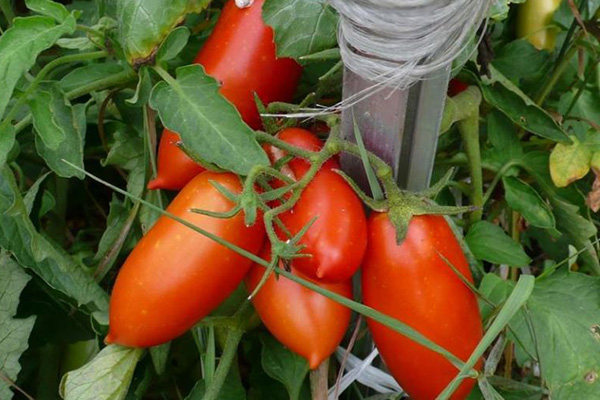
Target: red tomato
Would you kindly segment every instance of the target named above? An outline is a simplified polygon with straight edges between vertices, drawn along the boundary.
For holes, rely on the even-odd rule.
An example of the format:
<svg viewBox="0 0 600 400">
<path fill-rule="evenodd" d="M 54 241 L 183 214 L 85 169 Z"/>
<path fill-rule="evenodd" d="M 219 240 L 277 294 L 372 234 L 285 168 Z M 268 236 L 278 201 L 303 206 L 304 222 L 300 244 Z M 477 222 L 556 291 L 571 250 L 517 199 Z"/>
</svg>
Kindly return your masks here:
<svg viewBox="0 0 600 400">
<path fill-rule="evenodd" d="M 250 7 L 241 9 L 236 6 L 234 0 L 229 0 L 225 6 L 213 31 L 194 61 L 203 65 L 206 72 L 221 83 L 220 91 L 239 111 L 243 120 L 254 129 L 261 128 L 261 120 L 256 107 L 254 92 L 266 104 L 275 101 L 291 101 L 301 74 L 301 67 L 291 58 L 277 58 L 272 28 L 263 23 L 262 16 L 262 7 L 265 0 L 256 0 Z M 164 134 L 159 147 L 158 168 L 158 177 L 150 183 L 149 188 L 180 189 L 198 171 L 198 167 L 177 147 L 173 148 L 173 143 L 181 139 L 172 140 Z M 160 152 L 177 153 L 177 156 L 162 156 Z"/>
<path fill-rule="evenodd" d="M 361 201 L 346 181 L 330 168 L 338 168 L 337 161 L 331 159 L 321 168 L 305 189 L 300 198 L 291 210 L 278 216 L 291 234 L 296 234 L 315 217 L 318 217 L 299 242 L 305 246 L 302 252 L 313 256 L 293 259 L 292 265 L 306 275 L 328 282 L 342 282 L 350 279 L 359 267 L 367 244 L 367 230 L 365 213 Z M 291 128 L 283 131 L 278 135 L 279 139 L 302 148 L 315 151 L 321 149 L 322 143 L 311 133 L 305 129 Z M 293 159 L 287 164 L 294 178 L 301 179 L 310 167 L 309 163 L 302 159 Z M 275 154 L 272 148 L 267 151 L 274 158 L 282 157 L 281 152 Z"/>
<path fill-rule="evenodd" d="M 204 171 L 203 167 L 196 163 L 183 152 L 176 144 L 181 140 L 179 135 L 165 128 L 163 131 L 159 146 L 157 163 L 158 165 L 158 176 L 153 180 L 148 183 L 148 189 L 156 189 L 160 188 L 171 189 L 176 189 L 184 187 L 186 183 L 193 179 L 195 176 Z M 176 168 L 166 167 L 168 166 L 176 166 Z"/>
<path fill-rule="evenodd" d="M 251 266 L 251 261 L 166 216 L 162 216 L 145 236 L 138 243 L 119 272 L 111 297 L 109 313 L 109 333 L 105 342 L 134 347 L 155 346 L 173 339 L 185 332 L 219 305 L 239 284 Z M 234 192 L 241 192 L 241 184 L 236 176 L 228 173 L 222 174 L 205 171 L 186 185 L 169 206 L 167 210 L 203 229 L 253 253 L 258 253 L 263 245 L 264 228 L 260 223 L 246 228 L 242 213 L 230 219 L 215 218 L 190 212 L 190 208 L 198 208 L 215 212 L 224 212 L 233 208 L 233 203 L 221 194 L 209 181 L 214 181 Z"/>
<path fill-rule="evenodd" d="M 311 369 L 315 369 L 324 360 L 333 353 L 343 338 L 350 321 L 351 313 L 350 309 L 326 297 L 282 276 L 277 277 L 273 273 L 252 300 L 253 304 L 261 319 L 270 332 L 284 345 L 307 360 Z M 324 289 L 337 293 L 348 298 L 352 298 L 352 284 L 351 280 L 341 283 L 318 283 L 305 276 L 293 268 L 291 273 L 317 284 Z M 251 269 L 245 279 L 246 286 L 250 292 L 256 287 L 265 271 L 261 265 L 255 264 Z M 268 245 L 261 256 L 265 259 L 270 259 L 270 251 Z"/>
<path fill-rule="evenodd" d="M 448 93 L 448 96 L 453 97 L 462 92 L 468 88 L 468 85 L 459 80 L 455 78 L 454 78 L 450 80 L 447 93 Z"/>
<path fill-rule="evenodd" d="M 363 300 L 365 304 L 407 324 L 461 359 L 466 361 L 482 337 L 481 319 L 476 297 L 442 258 L 440 253 L 471 282 L 472 277 L 465 257 L 453 233 L 442 216 L 414 216 L 410 222 L 406 238 L 400 245 L 396 245 L 395 230 L 386 213 L 373 213 L 369 220 L 369 241 L 363 264 L 362 277 Z M 457 369 L 442 356 L 416 343 L 396 332 L 372 320 L 367 321 L 379 352 L 394 377 L 413 400 L 430 400 L 435 398 L 458 373 Z M 454 394 L 451 399 L 465 399 L 474 386 L 475 380 L 466 378 Z M 477 368 L 482 367 L 479 361 Z"/>
</svg>

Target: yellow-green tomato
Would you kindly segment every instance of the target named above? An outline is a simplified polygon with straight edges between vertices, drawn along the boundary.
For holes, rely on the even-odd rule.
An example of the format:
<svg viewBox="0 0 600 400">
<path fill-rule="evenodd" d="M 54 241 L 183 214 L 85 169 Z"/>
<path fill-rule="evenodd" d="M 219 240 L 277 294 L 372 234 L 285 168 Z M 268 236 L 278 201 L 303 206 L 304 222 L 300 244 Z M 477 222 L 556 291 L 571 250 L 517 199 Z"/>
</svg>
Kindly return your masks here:
<svg viewBox="0 0 600 400">
<path fill-rule="evenodd" d="M 528 40 L 532 45 L 541 50 L 543 49 L 550 50 L 554 49 L 556 37 L 556 30 L 550 27 L 553 15 L 560 4 L 562 0 L 529 0 L 519 5 L 517 20 L 517 36 Z"/>
</svg>

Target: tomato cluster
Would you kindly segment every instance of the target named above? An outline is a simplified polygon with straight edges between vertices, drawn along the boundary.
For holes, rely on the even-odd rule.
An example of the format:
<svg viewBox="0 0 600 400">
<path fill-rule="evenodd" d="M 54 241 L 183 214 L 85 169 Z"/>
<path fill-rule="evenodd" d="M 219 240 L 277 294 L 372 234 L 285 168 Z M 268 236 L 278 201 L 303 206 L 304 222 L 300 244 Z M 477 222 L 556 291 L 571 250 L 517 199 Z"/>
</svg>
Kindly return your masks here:
<svg viewBox="0 0 600 400">
<path fill-rule="evenodd" d="M 317 171 L 291 209 L 278 216 L 282 226 L 276 233 L 283 243 L 311 224 L 299 240 L 302 256 L 278 266 L 329 291 L 351 298 L 353 293 L 352 277 L 362 265 L 362 291 L 364 303 L 411 326 L 461 359 L 466 360 L 481 338 L 482 330 L 476 298 L 446 261 L 451 263 L 467 280 L 472 281 L 467 262 L 455 237 L 442 216 L 421 216 L 412 218 L 405 241 L 397 245 L 395 231 L 387 212 L 373 214 L 367 219 L 362 202 L 349 184 L 336 171 L 339 167 L 337 160 L 331 157 Z M 178 337 L 211 312 L 243 281 L 250 293 L 256 288 L 265 272 L 264 266 L 166 216 L 162 216 L 137 245 L 120 270 L 111 297 L 108 342 L 135 347 L 155 346 Z M 221 93 L 235 105 L 245 122 L 256 129 L 261 124 L 253 96 L 254 92 L 265 102 L 291 99 L 301 70 L 293 60 L 276 58 L 272 30 L 261 21 L 262 0 L 256 0 L 252 6 L 241 10 L 231 1 L 226 5 L 213 33 L 195 60 L 222 83 Z M 240 179 L 234 174 L 205 171 L 177 148 L 178 134 L 164 129 L 159 148 L 158 177 L 148 185 L 153 188 L 182 189 L 168 207 L 168 212 L 203 230 L 267 261 L 271 260 L 271 243 L 266 240 L 261 214 L 253 225 L 247 226 L 242 211 L 229 219 L 190 211 L 200 209 L 216 213 L 227 213 L 236 205 L 222 193 L 223 188 L 236 195 L 243 191 Z M 343 338 L 351 318 L 350 309 L 285 277 L 271 274 L 251 301 L 267 329 L 288 348 L 307 359 L 312 369 L 333 353 Z M 433 399 L 458 372 L 445 358 L 370 319 L 368 323 L 375 343 L 392 374 L 413 399 Z M 312 132 L 298 128 L 288 128 L 278 134 L 279 140 L 301 149 L 317 152 L 324 145 Z M 292 182 L 302 180 L 312 165 L 303 158 L 291 158 L 280 169 Z M 278 147 L 266 146 L 265 150 L 274 164 L 287 155 Z M 453 398 L 465 398 L 473 386 L 474 379 L 466 379 Z M 269 184 L 275 188 L 283 186 L 283 182 L 274 179 Z"/>
</svg>

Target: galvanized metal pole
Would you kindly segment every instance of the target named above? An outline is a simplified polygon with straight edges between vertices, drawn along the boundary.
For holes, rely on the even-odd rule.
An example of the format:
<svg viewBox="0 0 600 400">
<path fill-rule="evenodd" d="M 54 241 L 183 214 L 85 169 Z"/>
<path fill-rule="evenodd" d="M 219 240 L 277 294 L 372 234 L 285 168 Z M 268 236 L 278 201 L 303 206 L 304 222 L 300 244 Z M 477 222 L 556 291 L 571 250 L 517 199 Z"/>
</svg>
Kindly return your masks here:
<svg viewBox="0 0 600 400">
<path fill-rule="evenodd" d="M 435 157 L 438 133 L 445 101 L 450 69 L 446 68 L 430 75 L 427 79 L 417 83 L 408 90 L 383 89 L 342 112 L 342 137 L 354 141 L 354 118 L 357 123 L 367 149 L 376 154 L 392 166 L 397 181 L 400 187 L 413 191 L 423 190 L 429 186 Z M 342 167 L 363 189 L 368 191 L 368 184 L 361 160 L 344 154 L 341 159 Z M 343 82 L 343 97 L 347 98 L 374 84 L 345 68 Z"/>
</svg>

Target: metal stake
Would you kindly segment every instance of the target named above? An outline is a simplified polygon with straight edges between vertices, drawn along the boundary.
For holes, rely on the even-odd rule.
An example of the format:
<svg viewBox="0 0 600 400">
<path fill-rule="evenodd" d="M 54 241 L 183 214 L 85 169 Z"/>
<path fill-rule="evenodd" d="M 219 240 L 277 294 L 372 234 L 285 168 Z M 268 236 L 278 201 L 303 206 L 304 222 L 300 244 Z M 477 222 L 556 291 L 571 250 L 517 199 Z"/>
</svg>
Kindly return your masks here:
<svg viewBox="0 0 600 400">
<path fill-rule="evenodd" d="M 429 76 L 426 80 L 419 82 L 407 90 L 383 89 L 348 109 L 342 112 L 342 137 L 348 140 L 354 140 L 354 118 L 355 118 L 367 149 L 378 155 L 392 167 L 397 181 L 400 187 L 413 191 L 423 190 L 429 186 L 436 150 L 438 133 L 445 101 L 450 71 L 450 67 Z M 368 184 L 361 160 L 347 155 L 342 155 L 341 161 L 342 167 L 363 189 L 368 191 Z M 343 82 L 343 96 L 346 98 L 374 84 L 345 68 Z"/>
</svg>

